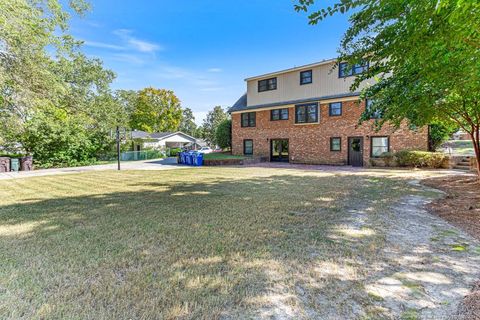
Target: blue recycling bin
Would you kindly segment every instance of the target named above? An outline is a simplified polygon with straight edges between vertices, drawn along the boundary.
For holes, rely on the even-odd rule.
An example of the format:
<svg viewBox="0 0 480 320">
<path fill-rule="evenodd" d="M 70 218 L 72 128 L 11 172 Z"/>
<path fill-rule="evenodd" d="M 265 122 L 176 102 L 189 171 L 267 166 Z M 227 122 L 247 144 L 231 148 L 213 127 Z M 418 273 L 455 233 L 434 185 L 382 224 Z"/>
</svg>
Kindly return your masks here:
<svg viewBox="0 0 480 320">
<path fill-rule="evenodd" d="M 197 153 L 193 153 L 192 156 L 192 165 L 195 166 L 197 165 Z"/>
<path fill-rule="evenodd" d="M 177 164 L 182 164 L 182 158 L 181 153 L 180 151 L 177 155 Z"/>
<path fill-rule="evenodd" d="M 189 165 L 193 165 L 193 154 L 189 153 L 187 154 L 186 155 L 186 164 Z"/>
<path fill-rule="evenodd" d="M 194 165 L 197 166 L 202 166 L 203 164 L 203 153 L 197 153 L 195 156 L 195 160 Z"/>
<path fill-rule="evenodd" d="M 186 154 L 185 152 L 181 152 L 181 162 L 182 164 L 186 164 Z"/>
</svg>

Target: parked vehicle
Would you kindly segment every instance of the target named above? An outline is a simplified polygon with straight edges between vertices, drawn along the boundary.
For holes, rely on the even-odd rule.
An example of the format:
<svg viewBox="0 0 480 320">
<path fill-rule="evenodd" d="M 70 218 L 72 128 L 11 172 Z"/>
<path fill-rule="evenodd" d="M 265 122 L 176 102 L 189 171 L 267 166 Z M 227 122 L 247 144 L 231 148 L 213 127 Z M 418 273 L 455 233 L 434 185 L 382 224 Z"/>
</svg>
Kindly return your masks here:
<svg viewBox="0 0 480 320">
<path fill-rule="evenodd" d="M 205 154 L 211 153 L 214 151 L 209 147 L 202 147 L 201 149 L 197 150 L 197 152 Z"/>
</svg>

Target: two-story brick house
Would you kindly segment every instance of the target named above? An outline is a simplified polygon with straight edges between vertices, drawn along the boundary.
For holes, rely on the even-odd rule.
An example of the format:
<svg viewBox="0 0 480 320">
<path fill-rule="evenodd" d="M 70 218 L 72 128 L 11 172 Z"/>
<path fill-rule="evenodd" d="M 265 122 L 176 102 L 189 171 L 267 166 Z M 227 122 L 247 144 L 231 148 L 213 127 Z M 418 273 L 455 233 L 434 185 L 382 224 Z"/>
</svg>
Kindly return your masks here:
<svg viewBox="0 0 480 320">
<path fill-rule="evenodd" d="M 268 158 L 271 161 L 288 161 L 294 163 L 333 164 L 349 164 L 355 166 L 368 165 L 370 157 L 377 157 L 384 152 L 393 152 L 405 149 L 428 150 L 428 128 L 411 130 L 405 124 L 395 131 L 392 126 L 386 125 L 379 131 L 374 131 L 373 120 L 358 125 L 360 117 L 369 101 L 359 101 L 359 93 L 352 93 L 349 89 L 356 74 L 362 73 L 366 66 L 347 67 L 343 63 L 337 68 L 333 69 L 336 60 L 328 60 L 321 62 L 253 77 L 247 79 L 247 93 L 238 100 L 229 110 L 232 116 L 232 152 L 236 155 L 250 155 Z"/>
</svg>

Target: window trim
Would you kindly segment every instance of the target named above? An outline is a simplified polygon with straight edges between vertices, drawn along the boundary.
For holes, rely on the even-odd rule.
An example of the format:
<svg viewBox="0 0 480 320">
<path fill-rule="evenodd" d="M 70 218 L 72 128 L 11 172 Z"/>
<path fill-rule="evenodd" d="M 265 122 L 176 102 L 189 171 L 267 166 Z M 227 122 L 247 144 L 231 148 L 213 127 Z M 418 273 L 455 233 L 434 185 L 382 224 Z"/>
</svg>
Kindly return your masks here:
<svg viewBox="0 0 480 320">
<path fill-rule="evenodd" d="M 373 142 L 374 138 L 387 138 L 387 151 L 385 152 L 390 152 L 390 136 L 381 135 L 379 136 L 371 136 L 370 139 L 370 157 L 373 158 L 378 158 L 381 156 L 374 156 L 373 153 Z"/>
<path fill-rule="evenodd" d="M 241 114 L 241 127 L 244 128 L 252 127 L 256 127 L 256 112 L 244 112 L 242 113 Z M 243 117 L 245 115 L 247 115 L 248 121 L 248 125 L 245 126 L 244 124 Z M 254 124 L 252 125 L 250 125 L 251 116 L 252 114 L 254 115 L 253 118 L 254 118 L 253 120 Z"/>
<path fill-rule="evenodd" d="M 248 156 L 253 155 L 254 151 L 254 146 L 253 139 L 244 139 L 243 142 L 243 155 L 247 155 Z M 252 148 L 251 146 L 252 152 L 250 153 L 246 153 L 246 142 L 251 142 L 252 144 Z"/>
<path fill-rule="evenodd" d="M 270 112 L 270 121 L 282 121 L 289 120 L 289 108 L 279 108 L 277 109 L 271 109 Z M 277 119 L 273 119 L 273 113 L 274 111 L 278 111 L 279 113 L 279 118 Z M 286 119 L 282 119 L 282 110 L 287 110 L 287 117 Z"/>
<path fill-rule="evenodd" d="M 319 103 L 305 103 L 307 104 L 303 104 L 295 105 L 295 124 L 299 125 L 310 124 L 317 124 L 320 122 L 320 118 Z M 308 116 L 306 112 L 306 117 L 305 122 L 298 122 L 298 116 L 297 111 L 299 107 L 307 107 L 309 106 L 315 106 L 316 108 L 315 116 L 316 114 L 316 120 L 311 122 L 307 121 L 308 120 Z"/>
<path fill-rule="evenodd" d="M 349 74 L 343 75 L 342 74 L 342 65 L 344 65 L 348 66 L 348 63 L 346 62 L 340 62 L 338 66 L 338 78 L 345 78 L 353 76 L 356 76 L 364 72 L 364 71 L 356 73 L 355 70 L 357 68 L 361 66 L 362 68 L 366 68 L 367 71 L 369 67 L 369 63 L 368 60 L 365 64 L 358 66 L 358 64 L 354 65 L 349 71 Z"/>
<path fill-rule="evenodd" d="M 342 150 L 342 138 L 340 137 L 330 137 L 330 151 L 333 152 L 341 152 Z M 332 148 L 333 144 L 334 143 L 332 143 L 334 139 L 338 139 L 339 141 L 339 148 L 341 149 L 335 150 Z"/>
<path fill-rule="evenodd" d="M 309 70 L 305 70 L 300 72 L 300 85 L 305 85 L 313 83 L 313 70 L 311 69 Z M 308 82 L 304 82 L 304 77 L 302 76 L 306 73 L 310 73 L 310 76 L 305 78 L 310 78 L 310 81 Z"/>
<path fill-rule="evenodd" d="M 264 92 L 268 91 L 277 90 L 278 83 L 277 82 L 277 77 L 273 77 L 266 79 L 258 80 L 257 87 L 258 85 L 258 92 Z M 269 88 L 269 81 L 271 80 L 275 80 L 274 88 Z M 266 89 L 261 89 L 261 84 L 262 82 L 266 82 Z"/>
<path fill-rule="evenodd" d="M 329 116 L 332 117 L 338 116 L 342 116 L 343 112 L 343 104 L 340 100 L 339 102 L 333 102 L 329 103 Z M 335 104 L 340 104 L 340 113 L 338 114 L 333 114 L 332 111 L 332 105 Z"/>
</svg>

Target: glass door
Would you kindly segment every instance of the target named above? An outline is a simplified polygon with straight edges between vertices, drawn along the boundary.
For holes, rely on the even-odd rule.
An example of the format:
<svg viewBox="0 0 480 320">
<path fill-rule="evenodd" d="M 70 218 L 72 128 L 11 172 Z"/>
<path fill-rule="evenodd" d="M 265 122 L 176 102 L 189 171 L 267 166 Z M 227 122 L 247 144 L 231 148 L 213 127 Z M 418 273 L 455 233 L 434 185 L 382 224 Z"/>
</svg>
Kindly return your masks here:
<svg viewBox="0 0 480 320">
<path fill-rule="evenodd" d="M 288 139 L 275 139 L 271 140 L 271 161 L 275 161 L 288 162 L 289 160 L 289 143 Z"/>
</svg>

